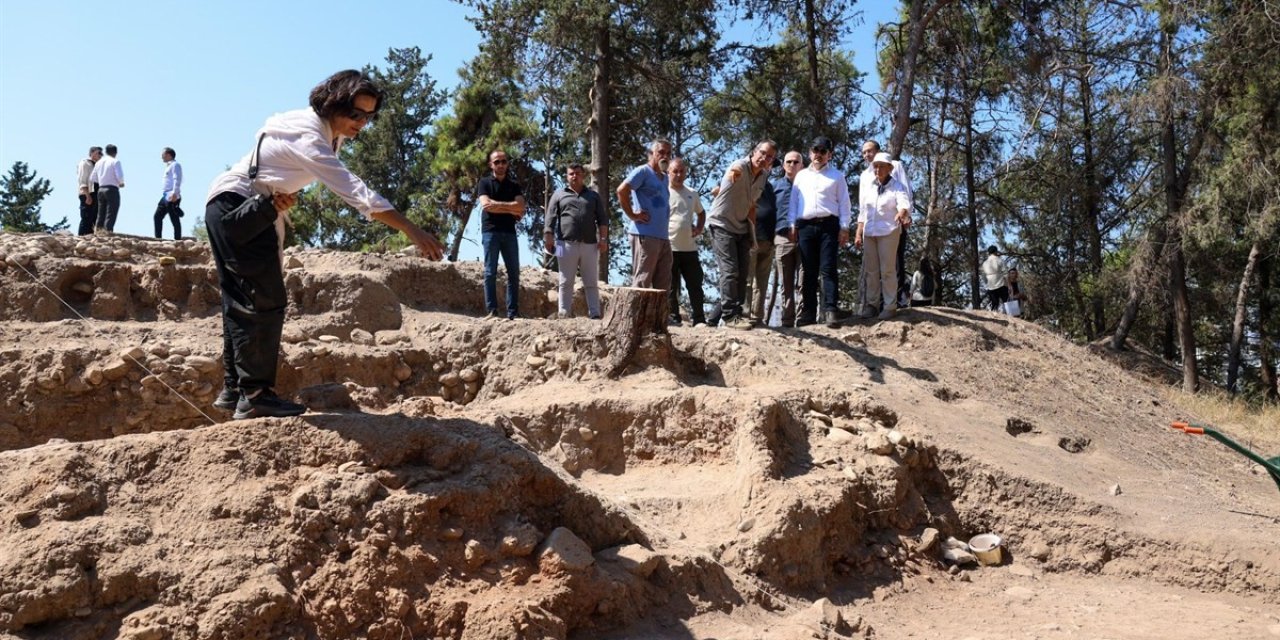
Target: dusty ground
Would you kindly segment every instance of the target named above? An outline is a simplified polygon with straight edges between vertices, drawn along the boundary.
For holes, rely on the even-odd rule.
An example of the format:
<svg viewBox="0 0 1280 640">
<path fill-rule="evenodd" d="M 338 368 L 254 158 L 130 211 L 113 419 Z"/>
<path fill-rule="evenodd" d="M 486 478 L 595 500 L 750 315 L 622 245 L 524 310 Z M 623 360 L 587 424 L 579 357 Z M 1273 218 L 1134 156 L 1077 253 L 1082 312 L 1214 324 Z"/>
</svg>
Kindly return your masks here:
<svg viewBox="0 0 1280 640">
<path fill-rule="evenodd" d="M 208 405 L 221 386 L 218 293 L 207 249 L 192 242 L 2 234 L 0 249 L 0 638 L 208 638 L 1280 638 L 1280 492 L 1269 478 L 1218 444 L 1168 430 L 1169 420 L 1194 417 L 1163 400 L 1158 388 L 1030 323 L 980 312 L 914 310 L 877 325 L 740 332 L 685 327 L 647 341 L 621 377 L 605 376 L 617 345 L 599 322 L 549 319 L 553 278 L 530 269 L 522 275 L 524 321 L 481 322 L 479 266 L 430 264 L 412 257 L 290 251 L 287 279 L 291 301 L 280 370 L 279 391 L 304 398 L 313 411 L 296 419 L 233 421 Z M 1005 537 L 1003 565 L 952 567 L 940 557 L 941 540 L 990 531 Z"/>
</svg>

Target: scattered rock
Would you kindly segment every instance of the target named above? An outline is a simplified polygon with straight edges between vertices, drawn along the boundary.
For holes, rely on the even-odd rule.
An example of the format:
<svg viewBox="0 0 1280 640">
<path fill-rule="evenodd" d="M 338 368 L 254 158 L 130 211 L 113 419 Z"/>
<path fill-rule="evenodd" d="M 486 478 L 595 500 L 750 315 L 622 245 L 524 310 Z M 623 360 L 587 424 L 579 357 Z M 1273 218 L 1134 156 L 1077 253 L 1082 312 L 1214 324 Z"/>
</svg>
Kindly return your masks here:
<svg viewBox="0 0 1280 640">
<path fill-rule="evenodd" d="M 893 444 L 884 433 L 876 432 L 864 434 L 864 444 L 867 450 L 877 455 L 889 455 L 893 453 L 895 448 Z"/>
<path fill-rule="evenodd" d="M 534 355 L 528 355 L 525 362 L 532 368 L 540 368 L 546 365 L 548 361 L 545 357 Z"/>
<path fill-rule="evenodd" d="M 341 342 L 341 338 L 335 335 L 325 334 L 326 335 L 321 335 L 317 338 L 320 342 L 332 344 L 336 343 Z"/>
<path fill-rule="evenodd" d="M 459 375 L 462 381 L 469 383 L 477 382 L 480 378 L 480 374 L 476 369 L 470 368 L 463 368 Z"/>
<path fill-rule="evenodd" d="M 1118 484 L 1114 484 L 1110 486 L 1108 491 L 1111 496 L 1118 496 L 1122 494 L 1122 487 Z"/>
<path fill-rule="evenodd" d="M 837 428 L 832 428 L 827 431 L 826 438 L 829 441 L 839 445 L 847 444 L 857 439 L 857 436 L 854 435 L 843 429 Z"/>
<path fill-rule="evenodd" d="M 649 577 L 656 568 L 661 564 L 662 556 L 637 544 L 629 544 L 603 550 L 597 556 L 601 562 L 615 563 L 633 574 L 643 578 Z"/>
<path fill-rule="evenodd" d="M 940 532 L 936 529 L 931 527 L 925 529 L 920 538 L 917 549 L 923 552 L 931 549 L 937 542 L 940 536 Z"/>
<path fill-rule="evenodd" d="M 544 567 L 548 565 L 567 571 L 579 571 L 584 570 L 595 562 L 588 545 L 570 530 L 564 527 L 557 527 L 548 537 L 539 556 L 540 562 Z"/>
<path fill-rule="evenodd" d="M 172 266 L 176 265 L 177 261 L 175 257 L 171 256 L 162 256 L 158 258 L 158 263 L 162 266 Z"/>
<path fill-rule="evenodd" d="M 350 338 L 353 343 L 361 345 L 371 345 L 375 344 L 375 340 L 373 334 L 363 329 L 356 328 L 351 331 Z"/>
<path fill-rule="evenodd" d="M 459 375 L 450 371 L 440 376 L 439 381 L 442 386 L 446 388 L 455 387 L 461 383 L 461 379 Z"/>
</svg>

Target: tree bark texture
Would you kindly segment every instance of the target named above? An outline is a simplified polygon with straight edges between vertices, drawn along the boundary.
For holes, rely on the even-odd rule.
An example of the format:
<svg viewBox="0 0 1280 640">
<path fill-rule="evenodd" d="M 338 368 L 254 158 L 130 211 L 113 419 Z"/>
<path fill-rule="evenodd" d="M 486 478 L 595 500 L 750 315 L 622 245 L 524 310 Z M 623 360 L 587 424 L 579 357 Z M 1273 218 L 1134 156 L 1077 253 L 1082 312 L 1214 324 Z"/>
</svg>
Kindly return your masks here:
<svg viewBox="0 0 1280 640">
<path fill-rule="evenodd" d="M 609 21 L 605 20 L 596 29 L 593 84 L 590 92 L 591 114 L 588 125 L 591 150 L 591 164 L 589 168 L 596 191 L 604 201 L 612 220 L 613 207 L 608 205 L 614 192 L 610 182 L 611 131 L 609 122 L 610 80 L 612 57 Z M 607 284 L 610 271 L 610 249 L 606 248 L 602 253 L 599 265 L 599 282 Z"/>
<path fill-rule="evenodd" d="M 649 335 L 667 335 L 668 299 L 666 290 L 656 289 L 623 287 L 614 289 L 603 318 L 604 331 L 611 341 L 609 369 L 607 375 L 612 378 L 619 376 L 631 363 L 641 343 Z"/>
<path fill-rule="evenodd" d="M 1229 347 L 1227 371 L 1227 391 L 1233 395 L 1238 392 L 1238 382 L 1246 316 L 1246 309 L 1248 301 L 1248 291 L 1261 252 L 1259 244 L 1256 240 L 1252 245 L 1238 289 L 1231 339 Z"/>
<path fill-rule="evenodd" d="M 1277 379 L 1277 369 L 1276 356 L 1273 346 L 1273 339 L 1269 332 L 1269 325 L 1276 317 L 1276 311 L 1272 302 L 1271 286 L 1275 261 L 1272 256 L 1264 256 L 1260 261 L 1258 272 L 1259 328 L 1259 339 L 1260 381 L 1264 398 L 1272 402 L 1280 400 L 1280 383 Z"/>
</svg>

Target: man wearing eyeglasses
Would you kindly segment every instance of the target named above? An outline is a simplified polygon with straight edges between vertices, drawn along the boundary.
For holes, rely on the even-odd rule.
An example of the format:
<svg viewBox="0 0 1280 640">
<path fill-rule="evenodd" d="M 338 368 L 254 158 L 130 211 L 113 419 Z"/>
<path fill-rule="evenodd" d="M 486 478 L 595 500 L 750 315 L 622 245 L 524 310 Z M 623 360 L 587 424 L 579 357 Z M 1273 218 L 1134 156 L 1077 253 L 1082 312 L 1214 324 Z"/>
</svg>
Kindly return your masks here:
<svg viewBox="0 0 1280 640">
<path fill-rule="evenodd" d="M 791 190 L 796 176 L 804 166 L 803 155 L 798 151 L 793 150 L 786 153 L 783 163 L 784 175 L 772 179 L 765 192 L 772 192 L 777 213 L 774 229 L 771 233 L 775 249 L 776 275 L 781 293 L 781 321 L 783 327 L 793 327 L 796 320 L 796 305 L 795 294 L 798 259 L 797 244 L 790 238 L 790 228 L 789 211 Z"/>
<path fill-rule="evenodd" d="M 861 155 L 866 166 L 859 178 L 859 206 L 860 212 L 869 206 L 873 207 L 877 196 L 874 158 L 882 149 L 876 140 L 868 140 L 861 146 Z M 908 242 L 908 230 L 911 222 L 909 216 L 905 225 L 901 226 L 895 261 L 896 271 L 898 275 L 897 302 L 899 307 L 910 306 L 910 279 L 906 275 L 905 259 Z M 867 300 L 867 265 L 864 260 L 859 276 L 859 295 L 858 308 L 864 310 L 869 306 L 873 311 L 873 315 L 879 312 L 880 300 Z M 911 186 L 901 162 L 894 159 L 891 177 L 902 185 L 909 199 L 913 198 Z"/>
<path fill-rule="evenodd" d="M 484 255 L 484 295 L 487 312 L 486 319 L 496 319 L 500 316 L 497 309 L 496 288 L 497 267 L 498 257 L 502 257 L 506 271 L 506 319 L 512 320 L 518 317 L 519 277 L 519 249 L 516 233 L 516 224 L 525 213 L 525 202 L 521 185 L 509 175 L 509 159 L 505 151 L 498 149 L 490 153 L 488 163 L 493 175 L 482 178 L 477 187 L 478 200 L 482 210 L 482 243 Z"/>
<path fill-rule="evenodd" d="M 817 293 L 819 274 L 822 280 L 823 318 L 829 328 L 839 327 L 838 309 L 838 248 L 849 244 L 849 232 L 852 216 L 849 190 L 844 174 L 831 165 L 833 154 L 833 142 L 828 138 L 820 135 L 811 145 L 809 167 L 798 173 L 793 184 L 789 206 L 789 217 L 792 241 L 797 242 L 803 270 L 802 307 L 796 326 L 817 323 Z"/>
<path fill-rule="evenodd" d="M 776 156 L 778 146 L 771 140 L 762 140 L 755 145 L 751 154 L 732 163 L 719 184 L 711 208 L 708 221 L 713 249 L 719 273 L 720 302 L 718 315 L 722 326 L 739 329 L 750 329 L 752 325 L 743 307 L 747 299 L 753 246 L 757 245 L 755 234 L 757 202 L 767 183 L 768 174 Z"/>
</svg>

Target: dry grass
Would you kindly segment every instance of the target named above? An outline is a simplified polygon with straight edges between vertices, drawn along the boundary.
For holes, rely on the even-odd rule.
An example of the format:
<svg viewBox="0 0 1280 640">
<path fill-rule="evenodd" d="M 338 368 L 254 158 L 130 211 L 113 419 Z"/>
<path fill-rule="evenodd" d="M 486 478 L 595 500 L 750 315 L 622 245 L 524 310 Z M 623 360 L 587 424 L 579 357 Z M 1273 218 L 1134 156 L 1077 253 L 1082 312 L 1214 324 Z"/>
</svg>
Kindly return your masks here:
<svg viewBox="0 0 1280 640">
<path fill-rule="evenodd" d="M 1233 398 L 1224 392 L 1216 391 L 1187 394 L 1175 388 L 1167 388 L 1164 395 L 1169 402 L 1188 411 L 1187 419 L 1206 423 L 1226 433 L 1236 434 L 1267 445 L 1267 449 L 1280 449 L 1280 405 L 1272 404 L 1261 407 L 1253 406 L 1238 398 Z M 1267 455 L 1277 455 L 1279 451 Z"/>
</svg>

